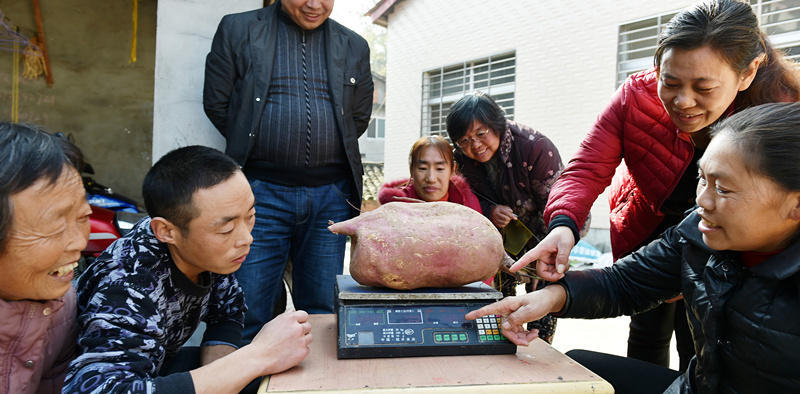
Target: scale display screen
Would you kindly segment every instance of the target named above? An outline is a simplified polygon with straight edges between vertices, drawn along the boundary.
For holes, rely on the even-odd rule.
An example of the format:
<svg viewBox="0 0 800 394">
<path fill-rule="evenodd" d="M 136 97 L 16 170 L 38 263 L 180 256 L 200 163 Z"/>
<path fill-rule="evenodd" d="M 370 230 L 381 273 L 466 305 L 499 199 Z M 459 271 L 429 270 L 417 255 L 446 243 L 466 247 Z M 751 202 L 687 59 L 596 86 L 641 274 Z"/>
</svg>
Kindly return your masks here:
<svg viewBox="0 0 800 394">
<path fill-rule="evenodd" d="M 348 324 L 357 327 L 375 326 L 386 324 L 419 324 L 428 323 L 435 326 L 460 327 L 464 322 L 464 315 L 470 311 L 467 308 L 454 306 L 449 308 L 437 307 L 432 307 L 423 309 L 354 309 L 348 316 Z"/>
<path fill-rule="evenodd" d="M 456 306 L 446 308 L 442 307 L 431 307 L 425 310 L 425 320 L 434 326 L 460 327 L 465 321 L 464 317 L 470 310 L 465 307 Z"/>
<path fill-rule="evenodd" d="M 386 311 L 382 309 L 378 309 L 374 310 L 370 309 L 358 309 L 348 314 L 348 324 L 355 327 L 378 326 L 386 323 Z"/>
<path fill-rule="evenodd" d="M 422 324 L 423 320 L 422 311 L 418 309 L 416 310 L 406 310 L 403 309 L 399 310 L 388 310 L 388 324 Z"/>
</svg>

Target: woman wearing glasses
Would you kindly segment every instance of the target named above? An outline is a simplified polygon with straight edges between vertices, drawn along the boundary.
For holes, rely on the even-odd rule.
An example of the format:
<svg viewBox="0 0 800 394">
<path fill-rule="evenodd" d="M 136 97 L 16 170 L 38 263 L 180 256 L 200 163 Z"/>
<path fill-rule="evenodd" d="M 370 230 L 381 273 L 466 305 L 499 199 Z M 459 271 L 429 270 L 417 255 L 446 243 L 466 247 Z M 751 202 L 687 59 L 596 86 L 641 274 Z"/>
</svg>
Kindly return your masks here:
<svg viewBox="0 0 800 394">
<path fill-rule="evenodd" d="M 506 229 L 526 227 L 532 234 L 520 251 L 511 257 L 516 258 L 535 246 L 548 232 L 542 216 L 550 189 L 563 167 L 559 153 L 553 143 L 542 134 L 528 127 L 506 119 L 503 111 L 490 96 L 480 92 L 475 92 L 462 98 L 452 106 L 446 120 L 448 135 L 456 145 L 455 158 L 463 175 L 478 197 L 483 212 L 501 232 Z M 555 318 L 549 315 L 533 323 L 528 328 L 539 330 L 539 337 L 551 343 L 555 329 Z M 515 295 L 513 276 L 502 274 L 495 277 L 496 285 L 506 295 Z M 533 291 L 532 287 L 529 283 L 526 290 Z"/>
</svg>

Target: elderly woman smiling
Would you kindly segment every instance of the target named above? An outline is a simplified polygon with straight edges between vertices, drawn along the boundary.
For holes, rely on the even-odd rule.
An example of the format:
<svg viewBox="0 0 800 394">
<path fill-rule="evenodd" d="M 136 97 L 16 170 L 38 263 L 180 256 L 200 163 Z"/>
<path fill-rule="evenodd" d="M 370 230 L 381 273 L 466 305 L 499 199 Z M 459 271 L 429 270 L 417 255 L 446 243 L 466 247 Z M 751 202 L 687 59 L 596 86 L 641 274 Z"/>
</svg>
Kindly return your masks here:
<svg viewBox="0 0 800 394">
<path fill-rule="evenodd" d="M 68 142 L 28 126 L 6 123 L 0 123 L 0 207 L 0 393 L 35 393 L 60 392 L 65 369 L 75 349 L 76 326 L 75 322 L 76 308 L 75 292 L 71 284 L 74 269 L 88 240 L 89 228 L 88 216 L 91 212 L 77 168 L 81 160 L 80 151 Z"/>
</svg>

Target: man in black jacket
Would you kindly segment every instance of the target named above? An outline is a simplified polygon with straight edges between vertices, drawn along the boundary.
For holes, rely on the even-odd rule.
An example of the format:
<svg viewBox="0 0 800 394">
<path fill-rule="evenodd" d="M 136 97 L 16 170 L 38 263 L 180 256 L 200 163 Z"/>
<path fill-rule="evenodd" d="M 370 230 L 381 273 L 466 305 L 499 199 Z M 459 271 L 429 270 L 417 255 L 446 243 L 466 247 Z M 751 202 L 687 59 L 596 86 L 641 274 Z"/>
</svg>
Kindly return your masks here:
<svg viewBox="0 0 800 394">
<path fill-rule="evenodd" d="M 335 0 L 280 0 L 265 9 L 223 16 L 213 40 L 211 50 L 207 57 L 203 98 L 206 114 L 227 141 L 226 152 L 242 166 L 256 197 L 257 222 L 253 231 L 254 242 L 247 260 L 237 274 L 248 304 L 244 336 L 250 340 L 262 325 L 274 316 L 273 305 L 282 288 L 281 279 L 288 260 L 292 260 L 294 302 L 297 308 L 313 313 L 333 312 L 333 280 L 343 269 L 345 237 L 327 232 L 328 222 L 346 220 L 355 213 L 354 207 L 360 205 L 363 173 L 357 139 L 367 127 L 371 112 L 373 88 L 369 63 L 369 47 L 363 38 L 329 18 Z"/>
</svg>

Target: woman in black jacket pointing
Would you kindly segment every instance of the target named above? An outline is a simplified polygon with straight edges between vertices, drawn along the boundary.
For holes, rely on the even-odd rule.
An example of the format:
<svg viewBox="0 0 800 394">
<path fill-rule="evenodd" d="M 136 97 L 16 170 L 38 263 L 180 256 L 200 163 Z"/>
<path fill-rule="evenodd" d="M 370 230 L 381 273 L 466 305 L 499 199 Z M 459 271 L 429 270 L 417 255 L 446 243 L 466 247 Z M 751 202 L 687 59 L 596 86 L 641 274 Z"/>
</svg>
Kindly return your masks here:
<svg viewBox="0 0 800 394">
<path fill-rule="evenodd" d="M 606 379 L 620 392 L 795 392 L 800 386 L 800 285 L 800 186 L 800 103 L 760 105 L 740 112 L 723 121 L 712 131 L 713 139 L 698 164 L 697 207 L 680 224 L 667 230 L 662 237 L 619 261 L 609 268 L 570 272 L 554 286 L 521 296 L 508 298 L 468 314 L 470 319 L 489 314 L 503 314 L 502 333 L 514 343 L 525 346 L 537 335 L 524 329 L 523 323 L 550 313 L 563 317 L 600 318 L 644 312 L 679 294 L 683 294 L 697 354 L 685 374 L 641 361 L 583 351 L 571 352 L 571 356 Z"/>
</svg>

